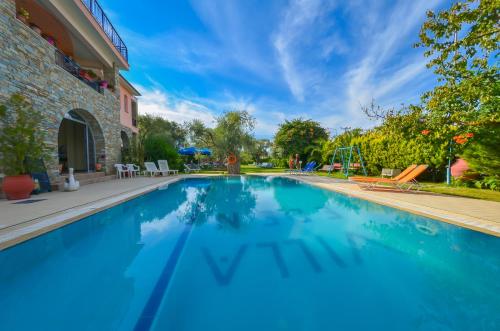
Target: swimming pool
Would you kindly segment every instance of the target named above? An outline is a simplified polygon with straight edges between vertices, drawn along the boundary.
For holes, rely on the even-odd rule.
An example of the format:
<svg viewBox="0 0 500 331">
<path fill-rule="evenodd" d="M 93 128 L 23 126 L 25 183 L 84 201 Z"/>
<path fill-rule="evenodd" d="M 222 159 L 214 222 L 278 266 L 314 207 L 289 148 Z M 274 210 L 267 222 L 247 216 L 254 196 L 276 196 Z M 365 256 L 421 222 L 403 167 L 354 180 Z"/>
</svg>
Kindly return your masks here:
<svg viewBox="0 0 500 331">
<path fill-rule="evenodd" d="M 121 204 L 77 222 L 0 252 L 0 330 L 14 330 L 275 330 L 493 330 L 500 328 L 500 238 L 487 235 L 279 177 L 230 177 L 186 179 Z"/>
</svg>

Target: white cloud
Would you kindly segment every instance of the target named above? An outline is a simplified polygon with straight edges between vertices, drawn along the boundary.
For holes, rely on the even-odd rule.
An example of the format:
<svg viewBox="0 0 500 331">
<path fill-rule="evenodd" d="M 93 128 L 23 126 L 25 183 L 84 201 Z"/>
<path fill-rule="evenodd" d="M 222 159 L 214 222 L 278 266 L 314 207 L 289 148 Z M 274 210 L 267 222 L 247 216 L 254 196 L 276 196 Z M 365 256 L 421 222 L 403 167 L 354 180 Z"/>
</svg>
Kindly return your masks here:
<svg viewBox="0 0 500 331">
<path fill-rule="evenodd" d="M 148 114 L 162 117 L 168 120 L 181 123 L 195 119 L 202 120 L 207 126 L 213 126 L 214 116 L 214 111 L 203 105 L 187 99 L 179 98 L 157 88 L 148 89 L 136 84 L 136 86 L 142 95 L 139 99 L 138 110 L 140 114 Z"/>
<path fill-rule="evenodd" d="M 392 92 L 396 92 L 410 81 L 419 80 L 419 76 L 425 71 L 425 60 L 422 55 L 415 56 L 408 61 L 400 55 L 396 56 L 397 52 L 404 48 L 410 47 L 417 40 L 416 35 L 408 36 L 422 23 L 426 10 L 435 6 L 442 0 L 431 0 L 429 1 L 401 1 L 394 7 L 385 20 L 386 24 L 381 25 L 378 20 L 381 10 L 375 11 L 366 11 L 366 16 L 360 18 L 368 22 L 366 31 L 370 31 L 370 37 L 367 42 L 365 55 L 351 67 L 344 76 L 346 83 L 346 107 L 350 116 L 355 117 L 360 114 L 360 104 L 367 104 L 372 98 L 376 98 L 379 102 L 388 96 Z M 397 65 L 389 66 L 390 62 Z"/>
<path fill-rule="evenodd" d="M 308 41 L 306 35 L 319 31 L 323 28 L 320 18 L 332 9 L 331 2 L 318 0 L 293 0 L 284 13 L 283 18 L 274 37 L 273 44 L 277 53 L 278 63 L 282 69 L 284 78 L 291 92 L 298 101 L 302 102 L 305 98 L 306 90 L 308 86 L 316 82 L 318 73 L 314 68 L 308 68 L 302 65 L 299 56 L 302 50 L 303 43 Z M 332 53 L 327 48 L 322 51 Z"/>
<path fill-rule="evenodd" d="M 330 128 L 338 128 L 342 126 L 367 127 L 374 125 L 361 112 L 360 105 L 367 104 L 373 97 L 380 105 L 389 107 L 418 100 L 419 93 L 429 87 L 432 74 L 425 66 L 422 50 L 412 51 L 412 45 L 418 38 L 417 32 L 424 19 L 425 10 L 438 6 L 443 0 L 388 1 L 350 0 L 291 0 L 260 2 L 213 0 L 190 0 L 193 11 L 198 17 L 201 28 L 181 25 L 175 29 L 153 31 L 150 35 L 125 31 L 132 58 L 139 59 L 134 71 L 142 69 L 145 74 L 136 74 L 135 80 L 146 77 L 148 72 L 158 80 L 162 72 L 175 73 L 169 77 L 188 77 L 174 90 L 166 90 L 159 84 L 140 89 L 143 95 L 139 103 L 140 112 L 160 115 L 170 120 L 182 122 L 198 118 L 213 127 L 214 117 L 226 110 L 246 109 L 257 118 L 255 134 L 262 137 L 271 137 L 281 121 L 298 117 L 311 118 Z"/>
</svg>

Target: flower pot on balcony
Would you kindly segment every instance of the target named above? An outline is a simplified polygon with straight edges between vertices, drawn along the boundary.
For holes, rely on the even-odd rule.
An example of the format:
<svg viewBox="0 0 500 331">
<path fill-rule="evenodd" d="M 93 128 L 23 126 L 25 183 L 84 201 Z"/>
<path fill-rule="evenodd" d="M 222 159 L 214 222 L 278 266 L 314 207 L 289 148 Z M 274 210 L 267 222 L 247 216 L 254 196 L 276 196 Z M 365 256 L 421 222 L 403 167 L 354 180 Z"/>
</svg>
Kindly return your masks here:
<svg viewBox="0 0 500 331">
<path fill-rule="evenodd" d="M 56 43 L 54 38 L 50 36 L 46 35 L 43 35 L 43 37 L 46 41 L 47 40 L 48 43 L 54 46 L 56 46 Z"/>
<path fill-rule="evenodd" d="M 80 76 L 81 77 L 89 81 L 91 81 L 92 80 L 88 72 L 84 70 L 80 70 L 79 74 Z"/>
<path fill-rule="evenodd" d="M 27 25 L 28 23 L 29 18 L 30 14 L 29 13 L 24 7 L 20 8 L 16 15 L 16 18 L 20 20 L 22 22 Z"/>
<path fill-rule="evenodd" d="M 6 195 L 9 200 L 25 199 L 30 197 L 32 192 L 35 187 L 34 183 L 30 175 L 18 175 L 14 176 L 7 176 L 4 178 L 2 188 Z"/>
<path fill-rule="evenodd" d="M 42 30 L 37 25 L 33 23 L 31 23 L 30 26 L 31 29 L 37 33 L 41 35 L 42 34 Z"/>
<path fill-rule="evenodd" d="M 100 83 L 100 87 L 104 88 L 108 88 L 108 82 L 104 80 L 105 81 L 101 81 Z"/>
</svg>

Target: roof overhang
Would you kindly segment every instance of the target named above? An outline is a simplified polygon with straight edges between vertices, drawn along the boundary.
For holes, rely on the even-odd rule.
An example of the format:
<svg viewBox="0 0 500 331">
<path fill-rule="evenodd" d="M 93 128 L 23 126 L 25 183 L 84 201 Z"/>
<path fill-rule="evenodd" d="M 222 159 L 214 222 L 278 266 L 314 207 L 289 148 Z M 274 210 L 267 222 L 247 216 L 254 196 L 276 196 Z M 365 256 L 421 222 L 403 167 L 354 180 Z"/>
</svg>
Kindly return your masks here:
<svg viewBox="0 0 500 331">
<path fill-rule="evenodd" d="M 78 39 L 85 43 L 88 48 L 104 63 L 111 68 L 115 62 L 119 69 L 128 70 L 129 64 L 122 54 L 118 51 L 99 25 L 93 16 L 85 6 L 81 0 L 40 0 L 39 3 L 43 4 L 63 22 L 72 33 L 78 37 Z"/>
</svg>

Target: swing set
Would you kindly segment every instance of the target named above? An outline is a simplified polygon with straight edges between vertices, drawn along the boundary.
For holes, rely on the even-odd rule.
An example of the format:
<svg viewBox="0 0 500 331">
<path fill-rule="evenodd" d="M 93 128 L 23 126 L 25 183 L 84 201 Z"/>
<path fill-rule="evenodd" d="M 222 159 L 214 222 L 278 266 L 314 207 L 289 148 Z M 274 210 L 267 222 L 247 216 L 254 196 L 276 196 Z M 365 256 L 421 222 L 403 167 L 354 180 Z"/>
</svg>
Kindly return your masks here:
<svg viewBox="0 0 500 331">
<path fill-rule="evenodd" d="M 337 170 L 344 172 L 345 177 L 349 177 L 349 171 L 352 170 L 362 168 L 364 175 L 367 176 L 367 172 L 364 163 L 359 147 L 360 146 L 355 145 L 350 146 L 337 147 L 334 152 L 331 162 L 330 168 L 328 172 L 329 177 L 331 175 L 332 171 Z M 359 163 L 352 163 L 354 157 L 355 157 L 356 152 L 359 159 Z M 340 163 L 334 163 L 338 157 Z"/>
</svg>

